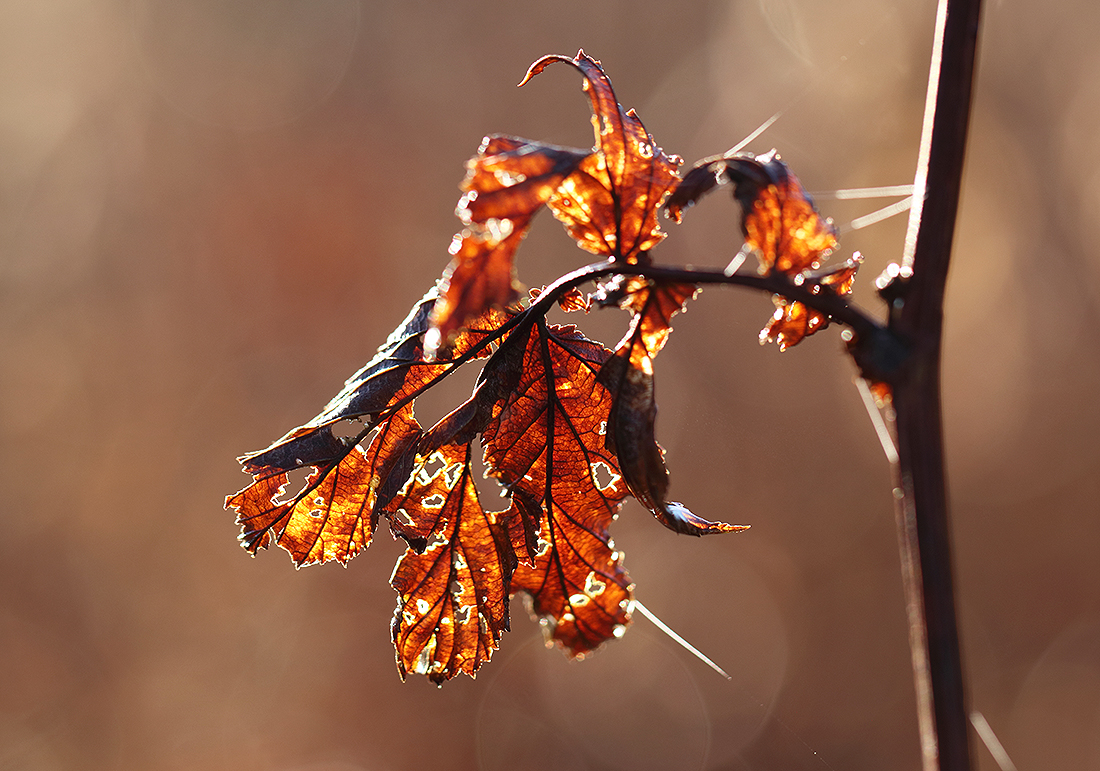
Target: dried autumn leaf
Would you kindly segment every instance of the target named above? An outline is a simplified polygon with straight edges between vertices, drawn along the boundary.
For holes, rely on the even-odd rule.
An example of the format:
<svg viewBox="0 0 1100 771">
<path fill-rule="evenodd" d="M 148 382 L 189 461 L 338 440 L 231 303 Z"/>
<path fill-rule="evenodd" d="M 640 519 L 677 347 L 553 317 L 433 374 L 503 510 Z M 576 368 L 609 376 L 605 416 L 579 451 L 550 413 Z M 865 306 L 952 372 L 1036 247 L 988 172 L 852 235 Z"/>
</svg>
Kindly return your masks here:
<svg viewBox="0 0 1100 771">
<path fill-rule="evenodd" d="M 774 151 L 763 156 L 737 155 L 705 159 L 694 166 L 668 200 L 667 211 L 678 223 L 682 218 L 683 211 L 708 192 L 721 185 L 731 183 L 742 210 L 742 228 L 746 247 L 757 252 L 760 258 L 760 273 L 767 275 L 776 271 L 815 293 L 824 291 L 836 295 L 849 294 L 859 262 L 858 255 L 840 267 L 818 275 L 812 274 L 837 245 L 837 232 L 831 221 L 821 216 L 798 179 Z M 781 295 L 775 295 L 777 310 L 760 334 L 760 342 L 776 341 L 783 351 L 828 325 L 828 316 L 804 304 Z"/>
<path fill-rule="evenodd" d="M 512 564 L 517 554 L 521 563 L 508 590 L 528 592 L 543 624 L 571 655 L 582 655 L 621 632 L 629 621 L 630 583 L 606 531 L 626 494 L 617 484 L 620 477 L 614 459 L 603 444 L 610 403 L 608 392 L 595 381 L 595 374 L 610 352 L 571 327 L 553 327 L 534 315 L 516 324 L 485 365 L 472 397 L 426 432 L 416 444 L 421 465 L 434 456 L 445 461 L 435 476 L 414 475 L 411 485 L 389 504 L 394 529 L 413 545 L 429 543 L 428 552 L 437 557 L 457 538 L 445 517 L 432 517 L 433 506 L 444 514 L 455 499 L 434 486 L 444 485 L 453 497 L 460 476 L 469 477 L 469 459 L 459 466 L 451 455 L 481 433 L 487 468 L 511 492 L 512 506 L 506 513 L 485 515 L 506 525 L 506 532 L 490 528 L 501 565 Z M 406 672 L 418 667 L 434 678 L 446 678 L 464 670 L 453 662 L 483 662 L 486 642 L 482 636 L 482 653 L 472 653 L 454 639 L 473 639 L 463 627 L 471 618 L 435 611 L 445 599 L 433 582 L 402 583 L 402 619 L 420 611 L 432 615 L 431 634 L 397 632 L 402 622 L 395 622 L 395 641 Z M 423 573 L 422 561 L 406 556 Z M 432 570 L 441 575 L 442 556 Z"/>
<path fill-rule="evenodd" d="M 240 457 L 243 468 L 255 478 L 251 485 L 226 499 L 226 507 L 237 509 L 242 545 L 252 554 L 274 543 L 286 549 L 297 566 L 336 560 L 344 563 L 368 545 L 379 514 L 411 472 L 416 446 L 423 432 L 412 411 L 412 400 L 460 364 L 462 357 L 476 355 L 475 347 L 509 319 L 504 313 L 489 311 L 458 336 L 448 361 L 425 362 L 421 340 L 438 293 L 433 289 L 417 304 L 368 365 L 361 369 L 315 419 L 293 430 L 266 449 Z M 284 500 L 290 471 L 311 467 L 311 472 L 302 489 Z M 356 435 L 343 439 L 332 432 L 338 423 L 358 419 Z M 377 428 L 365 452 L 357 445 Z"/>
<path fill-rule="evenodd" d="M 512 260 L 515 251 L 526 232 L 526 224 L 517 229 L 513 220 L 506 219 L 490 223 L 476 234 L 467 229 L 455 237 L 449 250 L 454 259 L 441 278 L 445 293 L 437 304 L 432 316 L 433 327 L 426 344 L 430 359 L 436 358 L 440 349 L 449 345 L 452 337 L 467 321 L 487 308 L 502 307 L 514 301 L 518 295 L 518 284 L 515 279 Z"/>
<path fill-rule="evenodd" d="M 829 325 L 829 319 L 827 315 L 800 302 L 777 295 L 773 297 L 777 310 L 766 326 L 761 330 L 759 338 L 761 343 L 776 342 L 782 352 Z M 809 279 L 804 279 L 802 285 L 807 287 L 815 294 L 823 292 L 839 296 L 850 293 L 862 257 L 857 253 L 843 265 Z"/>
<path fill-rule="evenodd" d="M 457 213 L 465 226 L 451 244 L 452 261 L 444 274 L 443 291 L 433 311 L 426 346 L 429 358 L 448 344 L 453 333 L 488 308 L 505 306 L 517 296 L 513 257 L 535 213 L 546 204 L 582 249 L 634 264 L 665 237 L 658 224 L 657 211 L 665 195 L 679 180 L 676 171 L 681 159 L 666 155 L 654 142 L 632 109 L 624 112 L 600 63 L 580 51 L 576 57 L 547 56 L 534 63 L 520 85 L 525 84 L 552 62 L 564 62 L 577 68 L 585 78 L 584 87 L 592 102 L 596 146 L 589 150 L 567 148 L 515 137 L 495 135 L 486 137 L 477 155 L 469 162 Z"/>
<path fill-rule="evenodd" d="M 456 211 L 465 228 L 453 239 L 450 250 L 453 258 L 444 274 L 441 294 L 431 313 L 432 331 L 426 343 L 429 356 L 433 356 L 469 320 L 491 307 L 502 307 L 516 299 L 518 288 L 514 271 L 514 255 L 534 215 L 550 198 L 565 177 L 573 171 L 590 152 L 560 147 L 513 137 L 496 135 L 485 137 L 477 155 L 467 163 L 467 175 L 461 186 L 464 192 Z"/>
<path fill-rule="evenodd" d="M 447 445 L 423 460 L 407 488 L 391 503 L 397 514 L 395 529 L 410 537 L 428 540 L 422 552 L 409 548 L 397 563 L 391 581 L 400 598 L 391 629 L 402 679 L 410 672 L 426 675 L 438 684 L 460 672 L 473 676 L 497 648 L 501 634 L 509 628 L 509 583 L 517 562 L 507 527 L 500 521 L 503 514 L 484 511 L 479 502 L 470 467 L 470 445 Z M 433 474 L 425 471 L 429 464 L 439 464 Z"/>
<path fill-rule="evenodd" d="M 425 295 L 373 358 L 315 418 L 264 449 L 239 459 L 254 483 L 225 501 L 238 512 L 244 546 L 253 553 L 274 543 L 288 550 L 296 565 L 348 560 L 369 544 L 381 513 L 409 546 L 390 579 L 400 597 L 392 628 L 400 674 L 422 673 L 439 684 L 461 672 L 472 675 L 491 657 L 508 625 L 509 594 L 525 591 L 548 634 L 572 656 L 581 656 L 623 633 L 629 622 L 633 587 L 607 531 L 629 490 L 670 529 L 695 535 L 744 529 L 698 518 L 679 503 L 667 501 L 668 473 L 654 436 L 653 359 L 667 341 L 672 317 L 696 291 L 696 286 L 620 276 L 602 286 L 600 298 L 630 310 L 633 323 L 614 354 L 573 327 L 547 325 L 543 308 L 501 310 L 515 299 L 514 255 L 535 213 L 547 205 L 581 247 L 625 264 L 648 263 L 648 251 L 663 238 L 655 213 L 676 183 L 679 160 L 658 148 L 633 111 L 623 111 L 600 64 L 580 51 L 574 59 L 551 55 L 533 64 L 521 86 L 552 62 L 565 62 L 581 71 L 592 105 L 597 146 L 581 151 L 507 136 L 488 136 L 470 163 L 457 213 L 464 226 L 451 245 L 452 261 L 438 287 Z M 749 242 L 773 269 L 805 280 L 832 228 L 827 223 L 816 231 L 810 214 L 798 219 L 799 199 L 817 216 L 800 185 L 777 158 L 725 159 L 680 185 L 675 212 L 727 178 L 736 182 L 735 194 L 749 203 L 743 224 Z M 425 432 L 414 416 L 413 400 L 467 361 L 488 356 L 471 397 Z M 472 479 L 472 452 L 480 437 L 487 471 L 499 480 L 511 501 L 505 512 L 485 512 Z M 836 270 L 813 278 L 815 291 L 847 292 L 852 278 Z M 589 309 L 588 301 L 574 288 L 557 298 L 566 310 Z M 311 470 L 301 489 L 287 495 L 291 471 Z M 776 328 L 783 344 L 795 332 Z"/>
<path fill-rule="evenodd" d="M 549 326 L 541 319 L 516 329 L 493 357 L 501 356 L 500 377 L 508 381 L 489 405 L 491 417 L 483 433 L 485 460 L 490 472 L 512 491 L 513 543 L 527 542 L 518 523 L 538 519 L 535 542 L 512 577 L 511 590 L 530 593 L 535 611 L 551 636 L 573 655 L 582 655 L 620 633 L 629 622 L 630 582 L 607 532 L 624 498 L 615 461 L 604 445 L 604 432 L 610 408 L 610 395 L 594 376 L 610 352 L 572 327 Z"/>
<path fill-rule="evenodd" d="M 290 478 L 286 472 L 263 472 L 254 483 L 226 501 L 226 506 L 237 508 L 243 546 L 251 553 L 275 543 L 288 551 L 297 567 L 335 560 L 344 564 L 369 544 L 382 506 L 395 491 L 379 488 L 391 475 L 404 479 L 412 469 L 413 449 L 421 432 L 408 404 L 382 423 L 365 452 L 354 444 L 345 448 L 343 457 L 314 466 L 303 490 L 287 501 L 280 501 Z"/>
<path fill-rule="evenodd" d="M 742 530 L 747 527 L 711 522 L 697 516 L 680 503 L 667 501 L 669 474 L 664 462 L 664 453 L 655 440 L 656 403 L 654 393 L 653 359 L 663 347 L 671 330 L 671 317 L 684 309 L 686 302 L 697 294 L 698 288 L 692 284 L 660 283 L 645 279 L 617 277 L 616 281 L 600 290 L 607 296 L 621 296 L 620 305 L 632 313 L 631 326 L 614 353 L 603 365 L 596 379 L 613 394 L 606 432 L 606 446 L 616 455 L 623 478 L 629 490 L 662 524 L 678 533 L 699 535 Z"/>
<path fill-rule="evenodd" d="M 790 276 L 819 267 L 820 263 L 837 245 L 837 232 L 831 221 L 821 216 L 798 179 L 774 151 L 755 158 L 750 155 L 723 156 L 701 160 L 691 169 L 666 204 L 669 215 L 678 222 L 682 220 L 683 211 L 717 186 L 733 183 L 735 197 L 742 206 L 742 229 L 746 245 L 759 254 L 762 275 L 774 270 Z"/>
<path fill-rule="evenodd" d="M 521 562 L 512 577 L 511 592 L 524 591 L 531 597 L 533 610 L 549 640 L 555 640 L 570 657 L 583 657 L 610 639 L 621 636 L 631 621 L 630 612 L 634 588 L 622 564 L 622 553 L 615 550 L 606 528 L 612 519 L 603 509 L 586 509 L 586 498 L 556 495 L 552 515 L 544 517 L 537 538 L 536 556 L 531 566 Z"/>
<path fill-rule="evenodd" d="M 578 289 L 572 288 L 558 294 L 557 302 L 558 306 L 565 312 L 570 312 L 583 311 L 587 314 L 591 309 L 591 300 L 583 293 Z M 529 290 L 529 298 L 532 303 L 536 302 L 546 288 L 545 286 L 540 289 L 533 288 Z"/>
<path fill-rule="evenodd" d="M 558 300 L 558 304 L 560 308 L 566 312 L 584 311 L 587 314 L 591 309 L 591 303 L 588 297 L 575 288 L 562 293 Z"/>
<path fill-rule="evenodd" d="M 659 227 L 657 212 L 667 192 L 680 181 L 676 171 L 681 162 L 678 157 L 666 155 L 656 144 L 633 110 L 624 110 L 617 100 L 610 81 L 600 63 L 580 50 L 575 58 L 554 55 L 543 57 L 534 63 L 520 84 L 524 85 L 552 63 L 562 62 L 577 68 L 585 78 L 583 86 L 591 100 L 596 143 L 594 151 L 583 160 L 575 173 L 569 175 L 548 202 L 549 208 L 584 250 L 633 264 L 644 259 L 643 254 L 661 241 L 666 235 Z"/>
<path fill-rule="evenodd" d="M 429 327 L 430 314 L 439 296 L 438 287 L 433 287 L 414 306 L 404 321 L 396 328 L 370 361 L 345 382 L 344 387 L 315 418 L 288 433 L 266 449 L 244 455 L 239 459 L 247 472 L 256 474 L 266 470 L 289 470 L 342 457 L 348 445 L 331 432 L 339 421 L 362 419 L 367 428 L 374 426 L 379 417 L 399 402 L 410 401 L 462 363 L 478 345 L 477 356 L 484 356 L 486 339 L 509 319 L 505 313 L 488 311 L 469 325 L 448 351 L 448 356 L 429 361 L 424 352 L 423 338 Z"/>
<path fill-rule="evenodd" d="M 793 301 L 776 294 L 772 299 L 776 307 L 776 311 L 759 335 L 760 343 L 776 342 L 782 352 L 827 325 L 826 316 L 797 301 Z"/>
</svg>

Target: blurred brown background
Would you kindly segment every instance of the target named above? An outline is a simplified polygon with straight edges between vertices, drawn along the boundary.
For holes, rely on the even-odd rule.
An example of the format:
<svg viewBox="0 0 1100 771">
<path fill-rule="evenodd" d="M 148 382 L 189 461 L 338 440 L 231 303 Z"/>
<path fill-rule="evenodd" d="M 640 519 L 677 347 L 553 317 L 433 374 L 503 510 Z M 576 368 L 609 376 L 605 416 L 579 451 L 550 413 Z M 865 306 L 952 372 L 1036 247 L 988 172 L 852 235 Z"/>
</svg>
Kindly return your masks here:
<svg viewBox="0 0 1100 771">
<path fill-rule="evenodd" d="M 578 74 L 555 67 L 520 91 L 513 88 L 535 57 L 584 49 L 604 62 L 624 105 L 635 107 L 660 144 L 690 161 L 728 149 L 779 109 L 784 116 L 748 149 L 778 148 L 812 191 L 912 181 L 934 11 L 932 2 L 749 0 L 742 2 L 371 3 L 366 0 L 9 0 L 0 6 L 0 479 L 5 493 L 0 544 L 0 768 L 375 771 L 414 769 L 916 769 L 920 764 L 888 471 L 834 328 L 785 354 L 755 343 L 771 302 L 743 291 L 708 289 L 682 318 L 658 364 L 659 438 L 668 451 L 674 494 L 704 516 L 753 525 L 747 534 L 698 540 L 674 536 L 630 503 L 614 529 L 643 602 L 734 675 L 724 682 L 644 621 L 585 663 L 543 649 L 537 625 L 517 606 L 502 648 L 477 680 L 398 682 L 387 628 L 396 601 L 387 581 L 399 548 L 385 534 L 346 570 L 332 565 L 295 572 L 282 552 L 246 557 L 222 498 L 247 483 L 233 460 L 316 414 L 444 268 L 463 163 L 489 131 L 587 147 L 592 139 Z M 969 164 L 947 309 L 946 418 L 959 595 L 972 706 L 983 713 L 1020 769 L 1100 769 L 1100 362 L 1100 262 L 1093 239 L 1100 214 L 1100 5 L 991 0 L 986 10 Z M 739 247 L 733 204 L 719 195 L 692 211 L 655 254 L 661 262 L 724 265 Z M 588 260 L 544 214 L 520 253 L 520 277 L 535 287 Z M 841 250 L 866 254 L 857 300 L 878 312 L 870 280 L 900 254 L 904 216 L 850 235 Z M 579 320 L 592 334 L 614 343 L 627 320 L 610 311 Z M 844 223 L 887 202 L 820 200 L 825 212 Z M 420 407 L 423 419 L 437 417 L 464 397 L 466 384 Z M 976 742 L 980 770 L 996 766 Z"/>
</svg>

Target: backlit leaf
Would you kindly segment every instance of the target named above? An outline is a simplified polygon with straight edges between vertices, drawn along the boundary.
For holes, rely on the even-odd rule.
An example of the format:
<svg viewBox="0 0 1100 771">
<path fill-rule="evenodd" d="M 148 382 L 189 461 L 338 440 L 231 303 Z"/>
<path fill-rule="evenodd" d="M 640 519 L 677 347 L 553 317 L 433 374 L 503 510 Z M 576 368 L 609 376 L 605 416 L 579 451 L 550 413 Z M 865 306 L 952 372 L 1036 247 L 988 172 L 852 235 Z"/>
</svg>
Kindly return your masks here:
<svg viewBox="0 0 1100 771">
<path fill-rule="evenodd" d="M 594 378 L 610 351 L 580 334 L 574 326 L 554 327 L 540 320 L 525 327 L 518 327 L 495 355 L 504 355 L 516 372 L 513 385 L 492 405 L 492 417 L 483 434 L 486 464 L 503 485 L 513 490 L 513 517 L 530 517 L 535 505 L 541 511 L 535 548 L 528 565 L 521 562 L 512 579 L 512 590 L 527 592 L 550 637 L 575 656 L 588 652 L 620 633 L 629 621 L 630 581 L 607 533 L 624 497 L 615 461 L 605 446 L 604 435 L 610 407 L 610 394 Z"/>
<path fill-rule="evenodd" d="M 413 414 L 412 399 L 454 369 L 461 358 L 509 318 L 501 312 L 488 311 L 458 337 L 447 361 L 425 362 L 422 344 L 427 318 L 438 293 L 433 289 L 418 303 L 368 365 L 347 381 L 344 388 L 316 418 L 292 431 L 267 449 L 241 457 L 243 469 L 254 476 L 254 483 L 226 500 L 226 506 L 237 509 L 242 545 L 252 554 L 274 543 L 286 549 L 297 566 L 334 560 L 345 562 L 368 545 L 380 511 L 401 486 L 411 470 L 421 429 Z M 290 479 L 288 472 L 309 467 L 310 473 L 301 489 L 285 498 Z M 332 432 L 337 424 L 349 424 L 355 433 L 343 439 Z M 377 426 L 366 452 L 357 446 Z"/>
<path fill-rule="evenodd" d="M 587 314 L 591 309 L 591 301 L 585 294 L 578 289 L 572 288 L 560 294 L 557 301 L 558 306 L 565 312 L 583 311 Z M 534 303 L 546 288 L 534 289 L 529 290 L 530 301 Z"/>
<path fill-rule="evenodd" d="M 345 563 L 370 543 L 381 507 L 395 491 L 380 490 L 383 481 L 393 474 L 403 478 L 411 470 L 414 446 L 421 433 L 410 404 L 382 423 L 365 452 L 355 445 L 345 448 L 343 457 L 314 467 L 302 491 L 287 501 L 279 502 L 289 481 L 287 472 L 265 473 L 243 491 L 227 499 L 226 505 L 237 508 L 243 546 L 251 553 L 275 543 L 288 551 L 296 565 L 301 566 L 334 560 Z"/>
<path fill-rule="evenodd" d="M 399 671 L 403 679 L 408 672 L 424 674 L 438 684 L 460 672 L 473 676 L 497 647 L 501 634 L 508 629 L 508 586 L 517 561 L 506 528 L 498 519 L 504 515 L 483 510 L 470 471 L 470 445 L 448 445 L 424 460 L 405 490 L 392 504 L 397 514 L 395 527 L 402 532 L 406 529 L 400 522 L 408 521 L 415 534 L 427 536 L 427 545 L 420 553 L 410 547 L 400 559 L 390 581 L 400 596 L 392 627 Z M 424 466 L 435 461 L 439 467 L 429 475 Z"/>
<path fill-rule="evenodd" d="M 774 270 L 792 276 L 808 269 L 816 269 L 824 258 L 837 246 L 837 232 L 831 221 L 821 216 L 798 179 L 774 151 L 761 156 L 741 155 L 705 159 L 694 166 L 668 200 L 667 211 L 677 222 L 681 221 L 683 211 L 704 195 L 720 185 L 733 184 L 733 193 L 743 209 L 741 224 L 746 245 L 759 255 L 762 275 Z"/>
<path fill-rule="evenodd" d="M 682 220 L 683 211 L 716 187 L 730 183 L 742 210 L 741 224 L 746 247 L 759 254 L 761 274 L 779 273 L 816 293 L 824 291 L 837 295 L 849 294 L 860 259 L 857 255 L 840 267 L 823 273 L 813 274 L 837 245 L 837 231 L 830 220 L 822 217 L 798 179 L 774 151 L 756 158 L 750 155 L 722 156 L 701 161 L 692 168 L 667 203 L 668 214 L 678 222 Z M 783 351 L 829 325 L 828 316 L 800 302 L 777 294 L 774 299 L 777 310 L 760 334 L 760 342 L 776 341 Z"/>
<path fill-rule="evenodd" d="M 590 152 L 560 147 L 513 137 L 495 135 L 485 137 L 477 155 L 467 163 L 467 175 L 462 185 L 464 193 L 455 211 L 465 227 L 453 240 L 450 251 L 453 258 L 444 275 L 441 294 L 431 313 L 432 332 L 427 342 L 428 356 L 434 356 L 469 319 L 492 307 L 502 307 L 516 299 L 518 288 L 514 272 L 514 255 L 528 228 L 532 217 L 551 197 L 564 178 L 573 171 Z"/>
<path fill-rule="evenodd" d="M 590 150 L 567 148 L 515 137 L 496 135 L 485 137 L 477 155 L 469 162 L 457 213 L 464 227 L 451 244 L 452 260 L 444 275 L 442 293 L 432 312 L 426 347 L 429 359 L 449 343 L 452 334 L 490 307 L 503 307 L 515 299 L 518 288 L 514 273 L 514 255 L 536 212 L 546 204 L 583 250 L 631 263 L 647 260 L 646 252 L 666 237 L 657 220 L 658 208 L 669 190 L 678 183 L 679 157 L 666 155 L 650 136 L 633 110 L 624 110 L 617 101 L 610 82 L 599 62 L 581 52 L 574 58 L 547 56 L 534 63 L 520 85 L 525 84 L 552 62 L 564 62 L 580 70 L 592 104 L 596 143 Z"/>
<path fill-rule="evenodd" d="M 654 359 L 667 343 L 673 317 L 694 297 L 698 286 L 639 276 L 615 275 L 588 299 L 576 288 L 609 272 L 601 263 L 554 283 L 557 302 L 567 311 L 614 304 L 631 312 L 631 326 L 613 353 L 572 326 L 548 325 L 538 289 L 526 309 L 516 303 L 515 254 L 536 213 L 546 205 L 580 247 L 606 258 L 617 270 L 676 275 L 650 267 L 649 251 L 665 237 L 656 218 L 663 201 L 678 221 L 684 208 L 719 185 L 730 184 L 741 205 L 745 244 L 759 253 L 765 282 L 810 302 L 802 290 L 839 296 L 849 292 L 858 261 L 821 273 L 818 265 L 836 245 L 836 231 L 816 210 L 797 179 L 776 156 L 720 156 L 698 163 L 681 182 L 676 172 L 680 160 L 661 151 L 632 110 L 623 110 L 600 63 L 580 51 L 576 57 L 547 56 L 532 65 L 521 86 L 555 61 L 580 70 L 592 107 L 596 146 L 585 151 L 502 135 L 487 136 L 468 167 L 456 213 L 463 224 L 450 249 L 452 260 L 437 286 L 423 297 L 366 366 L 349 379 L 321 413 L 268 447 L 239 459 L 254 481 L 225 502 L 236 510 L 243 545 L 251 554 L 275 544 L 287 550 L 297 566 L 349 559 L 370 544 L 381 514 L 408 546 L 390 578 L 399 600 L 391 628 L 400 675 L 420 672 L 438 684 L 462 672 L 471 676 L 492 656 L 509 624 L 510 595 L 526 593 L 549 638 L 579 658 L 627 629 L 634 589 L 608 531 L 629 493 L 674 532 L 697 535 L 745 529 L 700 518 L 667 496 L 670 478 L 655 434 Z M 484 364 L 470 397 L 425 431 L 414 415 L 415 399 L 475 358 Z M 761 335 L 787 348 L 828 323 L 828 316 L 782 297 L 780 311 Z M 480 445 L 485 469 L 503 489 L 505 511 L 485 511 L 474 483 L 474 454 Z"/>
<path fill-rule="evenodd" d="M 800 302 L 777 295 L 773 298 L 777 308 L 772 318 L 760 333 L 760 343 L 777 342 L 781 352 L 829 325 L 829 318 L 824 314 Z M 824 292 L 836 295 L 845 295 L 851 292 L 854 278 L 862 259 L 857 252 L 851 259 L 841 266 L 803 281 L 803 286 L 807 287 L 814 293 Z"/>
<path fill-rule="evenodd" d="M 577 171 L 567 177 L 548 203 L 552 211 L 582 248 L 593 253 L 632 263 L 644 260 L 644 253 L 658 244 L 666 235 L 659 227 L 657 212 L 667 192 L 678 183 L 677 169 L 681 162 L 678 157 L 666 155 L 656 144 L 633 110 L 624 110 L 617 100 L 610 81 L 599 62 L 582 51 L 572 58 L 556 55 L 544 57 L 533 64 L 520 85 L 524 84 L 552 63 L 562 62 L 577 68 L 585 78 L 583 86 L 591 100 L 596 143 L 594 151 L 582 161 Z"/>
<path fill-rule="evenodd" d="M 655 440 L 656 405 L 655 401 L 653 359 L 664 346 L 671 331 L 671 319 L 698 291 L 696 286 L 688 284 L 660 283 L 645 279 L 617 277 L 616 281 L 600 290 L 606 295 L 621 296 L 620 305 L 632 313 L 631 325 L 615 352 L 603 365 L 598 375 L 598 382 L 606 386 L 613 396 L 607 424 L 606 445 L 616 456 L 625 482 L 631 494 L 648 509 L 662 524 L 678 533 L 697 535 L 742 530 L 746 527 L 710 522 L 695 515 L 680 503 L 667 501 L 669 474 L 664 462 L 664 453 Z"/>
<path fill-rule="evenodd" d="M 508 320 L 508 314 L 490 310 L 472 322 L 447 351 L 447 356 L 427 360 L 422 339 L 429 328 L 429 316 L 439 296 L 438 287 L 433 287 L 415 306 L 368 363 L 345 382 L 344 387 L 315 418 L 293 430 L 264 450 L 247 454 L 239 459 L 247 472 L 254 474 L 277 470 L 289 470 L 342 457 L 348 445 L 332 433 L 333 427 L 341 421 L 361 419 L 367 428 L 373 427 L 384 413 L 397 403 L 409 401 L 455 369 L 474 347 L 481 345 L 477 357 L 487 355 L 486 337 Z"/>
</svg>

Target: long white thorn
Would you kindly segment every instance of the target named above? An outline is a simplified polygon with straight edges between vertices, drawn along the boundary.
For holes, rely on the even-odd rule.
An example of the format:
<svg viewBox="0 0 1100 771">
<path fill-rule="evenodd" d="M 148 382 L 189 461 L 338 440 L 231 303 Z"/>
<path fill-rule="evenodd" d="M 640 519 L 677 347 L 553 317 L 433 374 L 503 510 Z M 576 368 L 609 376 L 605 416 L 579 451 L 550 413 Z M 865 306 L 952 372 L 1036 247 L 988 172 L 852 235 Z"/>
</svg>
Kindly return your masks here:
<svg viewBox="0 0 1100 771">
<path fill-rule="evenodd" d="M 739 251 L 734 257 L 724 270 L 725 275 L 732 276 L 740 267 L 744 263 L 748 256 L 749 252 L 747 245 L 743 245 Z"/>
<path fill-rule="evenodd" d="M 726 157 L 734 155 L 759 136 L 780 118 L 783 113 L 782 109 L 767 120 L 735 146 L 725 153 Z"/>
<path fill-rule="evenodd" d="M 684 639 L 656 616 L 638 600 L 634 599 L 631 606 L 638 611 L 672 639 L 703 662 L 709 667 L 727 680 L 732 680 L 731 676 L 727 673 L 712 660 Z"/>
<path fill-rule="evenodd" d="M 1018 771 L 1016 767 L 982 713 L 978 711 L 972 711 L 969 716 L 971 722 L 979 736 L 1002 771 Z"/>
<path fill-rule="evenodd" d="M 906 211 L 910 209 L 913 203 L 913 197 L 909 196 L 895 203 L 877 210 L 869 214 L 854 219 L 846 226 L 841 228 L 842 232 L 854 231 L 874 224 Z"/>
<path fill-rule="evenodd" d="M 814 192 L 810 195 L 816 199 L 854 200 L 903 196 L 911 196 L 913 189 L 913 184 L 902 185 L 841 189 L 842 190 Z"/>
<path fill-rule="evenodd" d="M 899 459 L 898 452 L 890 432 L 866 381 L 863 377 L 856 376 L 855 383 L 886 457 L 891 465 L 896 464 Z"/>
</svg>

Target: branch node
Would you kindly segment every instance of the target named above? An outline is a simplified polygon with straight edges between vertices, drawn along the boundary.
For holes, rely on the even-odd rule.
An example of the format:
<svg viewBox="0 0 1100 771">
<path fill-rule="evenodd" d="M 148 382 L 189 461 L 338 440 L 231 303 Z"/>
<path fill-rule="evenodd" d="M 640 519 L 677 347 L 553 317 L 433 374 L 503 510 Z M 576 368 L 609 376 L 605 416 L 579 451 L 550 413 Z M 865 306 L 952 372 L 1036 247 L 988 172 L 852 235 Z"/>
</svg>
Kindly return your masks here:
<svg viewBox="0 0 1100 771">
<path fill-rule="evenodd" d="M 847 343 L 849 352 L 859 368 L 862 377 L 868 381 L 891 384 L 895 383 L 911 358 L 912 346 L 895 332 L 889 328 L 875 327 L 866 335 L 854 334 Z"/>
</svg>

